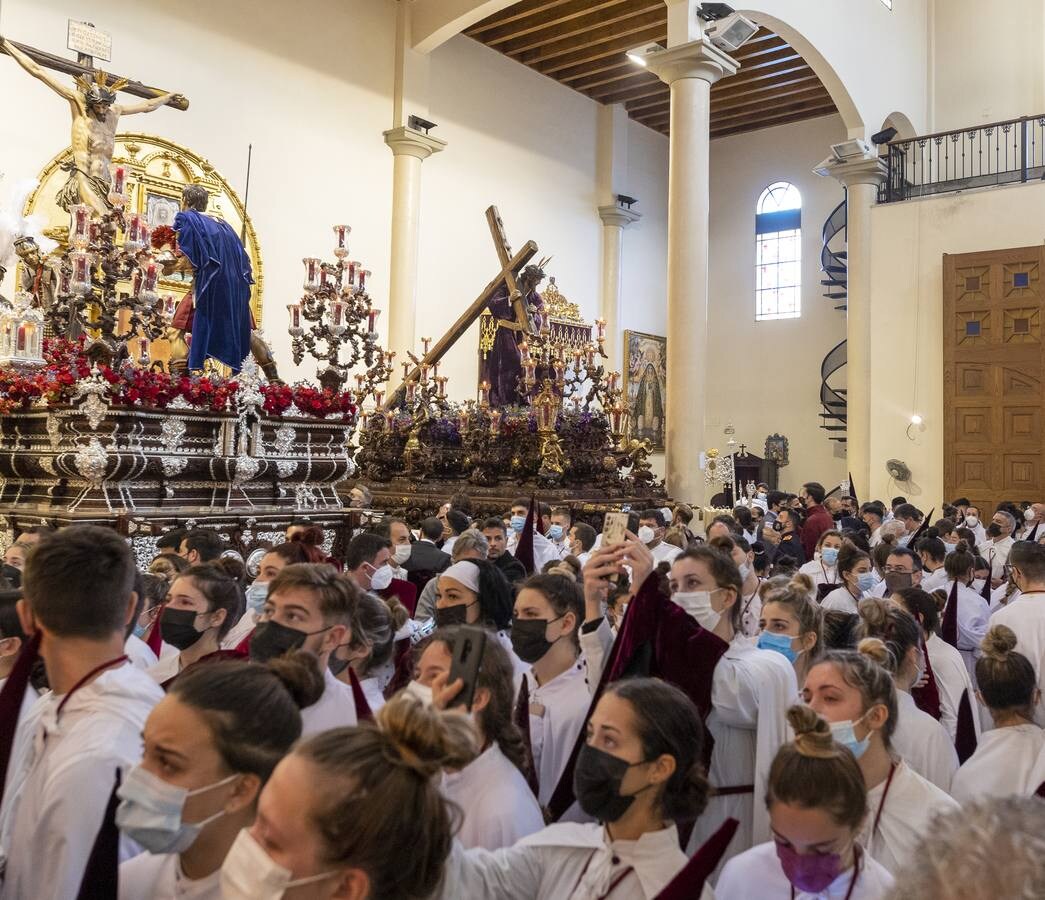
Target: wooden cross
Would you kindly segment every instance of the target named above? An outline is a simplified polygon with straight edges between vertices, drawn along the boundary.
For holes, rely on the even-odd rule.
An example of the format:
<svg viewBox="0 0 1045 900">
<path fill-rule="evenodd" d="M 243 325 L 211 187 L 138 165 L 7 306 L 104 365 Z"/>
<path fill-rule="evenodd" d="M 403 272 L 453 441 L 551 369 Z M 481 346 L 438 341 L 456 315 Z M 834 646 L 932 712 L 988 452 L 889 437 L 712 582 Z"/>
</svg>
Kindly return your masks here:
<svg viewBox="0 0 1045 900">
<path fill-rule="evenodd" d="M 11 41 L 13 45 L 40 66 L 76 77 L 83 75 L 93 79 L 98 69 L 19 43 Z M 129 80 L 122 86 L 121 91 L 143 98 L 152 99 L 169 92 L 145 85 L 137 81 Z M 185 97 L 175 96 L 166 105 L 183 111 L 188 109 L 189 103 Z M 79 54 L 82 61 L 93 62 L 92 58 Z M 108 73 L 111 81 L 117 77 Z M 0 45 L 0 54 L 6 52 Z"/>
<path fill-rule="evenodd" d="M 420 364 L 429 366 L 439 361 L 485 310 L 490 299 L 501 285 L 506 285 L 518 319 L 529 333 L 534 333 L 535 329 L 526 300 L 517 287 L 517 279 L 520 273 L 539 250 L 535 241 L 528 241 L 519 252 L 513 256 L 505 235 L 503 223 L 495 206 L 491 206 L 485 212 L 501 265 L 501 270 L 423 358 Z M 386 406 L 391 409 L 399 405 L 404 400 L 407 382 L 419 380 L 421 367 L 416 365 L 388 400 Z"/>
</svg>

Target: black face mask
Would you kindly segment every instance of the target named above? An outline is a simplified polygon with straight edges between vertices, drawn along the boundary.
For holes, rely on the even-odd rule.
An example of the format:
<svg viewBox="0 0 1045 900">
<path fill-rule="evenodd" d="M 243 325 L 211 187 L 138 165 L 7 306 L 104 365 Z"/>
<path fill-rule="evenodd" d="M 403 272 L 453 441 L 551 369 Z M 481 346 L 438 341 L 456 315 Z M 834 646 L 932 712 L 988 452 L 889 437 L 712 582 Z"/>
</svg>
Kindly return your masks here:
<svg viewBox="0 0 1045 900">
<path fill-rule="evenodd" d="M 992 522 L 986 529 L 986 533 L 988 537 L 997 537 L 1001 535 L 1001 528 L 997 523 Z"/>
<path fill-rule="evenodd" d="M 196 629 L 195 620 L 199 614 L 192 610 L 184 610 L 165 607 L 160 618 L 160 632 L 162 640 L 181 651 L 185 650 L 197 643 L 204 633 Z"/>
<path fill-rule="evenodd" d="M 328 667 L 332 675 L 337 677 L 348 668 L 350 664 L 350 660 L 344 660 L 339 658 L 333 653 L 331 653 L 328 663 Z"/>
<path fill-rule="evenodd" d="M 454 606 L 443 608 L 437 608 L 434 610 L 433 619 L 437 627 L 443 627 L 467 624 L 467 610 L 478 601 L 473 601 L 473 603 L 459 604 Z"/>
<path fill-rule="evenodd" d="M 250 661 L 262 663 L 274 658 L 281 656 L 290 651 L 302 647 L 309 634 L 303 631 L 291 628 L 272 621 L 265 621 L 257 624 L 250 639 L 249 650 Z"/>
<path fill-rule="evenodd" d="M 510 636 L 513 650 L 522 661 L 531 664 L 536 662 L 540 659 L 550 650 L 554 643 L 546 640 L 546 630 L 548 625 L 562 618 L 561 616 L 555 619 L 521 619 L 513 617 Z"/>
<path fill-rule="evenodd" d="M 897 573 L 886 573 L 884 577 L 886 587 L 890 594 L 912 587 L 913 581 L 913 577 L 912 573 L 901 572 Z"/>
<path fill-rule="evenodd" d="M 574 776 L 574 793 L 583 811 L 601 822 L 613 822 L 624 816 L 638 794 L 620 795 L 620 786 L 629 768 L 645 763 L 631 763 L 585 743 L 578 756 Z"/>
</svg>

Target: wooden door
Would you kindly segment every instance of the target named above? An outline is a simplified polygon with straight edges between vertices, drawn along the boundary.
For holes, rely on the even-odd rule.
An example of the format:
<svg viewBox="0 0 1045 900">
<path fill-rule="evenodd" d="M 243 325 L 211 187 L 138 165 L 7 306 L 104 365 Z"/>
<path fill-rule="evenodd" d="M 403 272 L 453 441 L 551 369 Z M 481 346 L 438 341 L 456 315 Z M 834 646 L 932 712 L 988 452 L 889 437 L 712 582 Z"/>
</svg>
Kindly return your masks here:
<svg viewBox="0 0 1045 900">
<path fill-rule="evenodd" d="M 1042 246 L 943 256 L 944 335 L 945 501 L 964 495 L 980 507 L 982 519 L 988 521 L 999 501 L 1041 501 L 1045 495 L 1042 467 L 1043 410 L 1043 351 L 1042 332 L 1043 294 L 1042 275 L 1045 253 Z"/>
</svg>

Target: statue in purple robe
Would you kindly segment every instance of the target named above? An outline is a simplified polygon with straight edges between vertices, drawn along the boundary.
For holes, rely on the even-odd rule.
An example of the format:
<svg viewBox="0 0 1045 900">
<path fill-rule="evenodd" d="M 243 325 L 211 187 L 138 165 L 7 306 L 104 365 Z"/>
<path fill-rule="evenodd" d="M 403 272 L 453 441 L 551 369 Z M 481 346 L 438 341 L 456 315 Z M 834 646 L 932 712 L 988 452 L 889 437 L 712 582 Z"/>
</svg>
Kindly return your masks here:
<svg viewBox="0 0 1045 900">
<path fill-rule="evenodd" d="M 526 404 L 526 395 L 522 380 L 523 370 L 519 346 L 529 335 L 540 331 L 543 323 L 543 301 L 537 289 L 546 275 L 539 265 L 530 265 L 523 270 L 518 279 L 518 286 L 524 307 L 519 303 L 513 303 L 506 284 L 502 284 L 488 302 L 487 308 L 496 321 L 497 329 L 493 346 L 483 361 L 481 380 L 490 383 L 490 405 L 495 408 Z M 521 321 L 520 311 L 525 308 L 527 321 Z"/>
</svg>

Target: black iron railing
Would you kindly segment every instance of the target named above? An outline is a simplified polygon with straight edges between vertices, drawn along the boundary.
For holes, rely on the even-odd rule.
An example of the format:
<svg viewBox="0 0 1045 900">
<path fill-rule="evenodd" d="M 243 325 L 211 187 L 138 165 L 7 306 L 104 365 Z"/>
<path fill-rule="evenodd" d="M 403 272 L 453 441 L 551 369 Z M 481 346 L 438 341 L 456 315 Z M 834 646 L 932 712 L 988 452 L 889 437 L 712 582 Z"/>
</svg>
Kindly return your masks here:
<svg viewBox="0 0 1045 900">
<path fill-rule="evenodd" d="M 880 202 L 893 202 L 929 195 L 1003 184 L 1040 180 L 1045 172 L 1045 115 L 1037 115 L 958 130 L 894 141 L 888 144 L 888 178 L 878 193 Z"/>
</svg>

